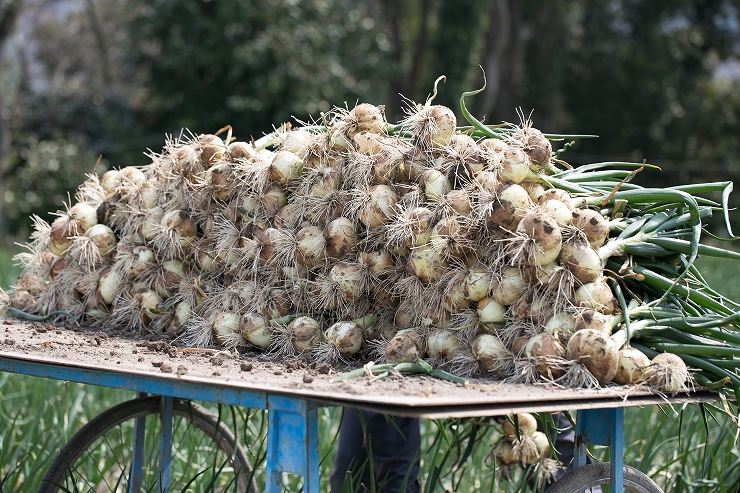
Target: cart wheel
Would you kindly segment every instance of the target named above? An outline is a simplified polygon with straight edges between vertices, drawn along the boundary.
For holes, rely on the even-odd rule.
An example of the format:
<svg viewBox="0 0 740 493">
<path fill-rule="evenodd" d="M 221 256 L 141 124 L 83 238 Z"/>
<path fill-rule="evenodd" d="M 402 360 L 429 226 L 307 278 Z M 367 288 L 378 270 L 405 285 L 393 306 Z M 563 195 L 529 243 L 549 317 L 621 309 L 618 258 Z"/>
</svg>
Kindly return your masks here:
<svg viewBox="0 0 740 493">
<path fill-rule="evenodd" d="M 160 432 L 161 397 L 154 396 L 134 399 L 120 404 L 105 411 L 84 425 L 62 448 L 43 477 L 37 493 L 50 493 L 60 491 L 126 492 L 131 491 L 158 492 L 162 489 L 159 482 Z M 219 418 L 202 407 L 189 401 L 174 399 L 172 414 L 172 438 L 169 491 L 201 491 L 200 487 L 209 491 L 232 491 L 256 493 L 252 469 L 235 436 Z M 142 418 L 145 428 L 140 489 L 129 490 L 129 479 L 131 470 L 134 430 L 137 418 Z"/>
<path fill-rule="evenodd" d="M 575 469 L 565 474 L 546 489 L 544 493 L 564 493 L 591 492 L 590 487 L 610 485 L 610 464 L 600 462 L 586 465 Z M 650 478 L 639 470 L 629 466 L 623 466 L 623 481 L 624 491 L 636 493 L 663 493 L 659 486 Z"/>
</svg>

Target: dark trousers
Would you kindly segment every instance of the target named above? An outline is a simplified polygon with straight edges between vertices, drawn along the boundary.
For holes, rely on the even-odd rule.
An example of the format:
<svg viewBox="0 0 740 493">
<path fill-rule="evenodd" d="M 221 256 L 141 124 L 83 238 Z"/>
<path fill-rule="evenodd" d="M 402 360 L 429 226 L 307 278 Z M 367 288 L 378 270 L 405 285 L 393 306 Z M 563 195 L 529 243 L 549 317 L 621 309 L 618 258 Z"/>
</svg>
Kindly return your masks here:
<svg viewBox="0 0 740 493">
<path fill-rule="evenodd" d="M 372 491 L 371 484 L 374 484 L 374 491 L 385 493 L 418 493 L 420 489 L 418 481 L 421 446 L 419 419 L 394 417 L 372 412 L 346 409 L 340 429 L 334 469 L 330 477 L 331 493 Z M 367 458 L 372 457 L 372 462 Z"/>
</svg>

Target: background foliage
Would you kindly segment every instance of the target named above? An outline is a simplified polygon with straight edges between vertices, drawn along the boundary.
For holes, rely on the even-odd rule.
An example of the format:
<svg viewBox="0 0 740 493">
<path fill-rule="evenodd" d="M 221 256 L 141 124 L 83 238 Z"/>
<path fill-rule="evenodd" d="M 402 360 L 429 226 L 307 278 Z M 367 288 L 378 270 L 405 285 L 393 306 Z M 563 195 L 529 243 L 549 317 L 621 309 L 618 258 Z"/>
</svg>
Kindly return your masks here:
<svg viewBox="0 0 740 493">
<path fill-rule="evenodd" d="M 102 157 L 97 169 L 146 164 L 145 149 L 161 149 L 166 135 L 186 130 L 208 134 L 230 124 L 240 138 L 256 137 L 285 121 L 319 119 L 322 111 L 363 101 L 386 105 L 389 121 L 401 118 L 404 105 L 425 100 L 439 74 L 448 76 L 436 101 L 457 108 L 460 93 L 483 85 L 482 66 L 487 78 L 487 90 L 471 101 L 474 114 L 490 123 L 518 122 L 517 108 L 547 132 L 598 134 L 600 139 L 578 142 L 568 154 L 573 164 L 604 160 L 648 161 L 664 168 L 639 177 L 643 186 L 732 179 L 739 175 L 737 118 L 740 113 L 740 12 L 733 0 L 597 0 L 519 1 L 365 0 L 243 0 L 227 2 L 200 0 L 1 0 L 0 5 L 0 232 L 23 238 L 29 233 L 28 208 L 43 211 L 60 209 L 60 201 Z M 61 166 L 53 170 L 35 162 L 40 153 Z M 79 160 L 67 159 L 70 144 L 78 148 Z M 53 147 L 60 156 L 48 157 Z"/>
</svg>

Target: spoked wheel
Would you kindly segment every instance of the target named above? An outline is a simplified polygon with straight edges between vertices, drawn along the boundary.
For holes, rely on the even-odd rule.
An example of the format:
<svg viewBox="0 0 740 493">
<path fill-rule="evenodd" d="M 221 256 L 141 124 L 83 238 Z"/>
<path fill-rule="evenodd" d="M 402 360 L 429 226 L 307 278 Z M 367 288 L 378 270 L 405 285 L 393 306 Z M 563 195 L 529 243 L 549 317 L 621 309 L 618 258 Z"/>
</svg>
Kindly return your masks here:
<svg viewBox="0 0 740 493">
<path fill-rule="evenodd" d="M 135 399 L 120 404 L 105 411 L 83 426 L 60 451 L 43 477 L 37 493 L 66 492 L 137 492 L 222 491 L 246 493 L 256 493 L 252 469 L 235 436 L 219 418 L 202 407 L 189 401 L 172 399 L 172 420 L 171 435 L 167 426 L 162 426 L 162 398 L 154 396 Z M 163 452 L 171 457 L 169 464 L 169 487 L 165 488 L 167 481 L 161 479 L 166 476 L 167 461 L 160 461 Z M 160 448 L 162 434 L 171 436 L 171 447 Z"/>
<path fill-rule="evenodd" d="M 567 473 L 547 488 L 544 493 L 571 493 L 601 491 L 600 486 L 610 486 L 611 471 L 609 463 L 593 463 L 575 469 Z M 631 466 L 623 466 L 623 483 L 624 491 L 635 493 L 663 493 L 659 486 L 645 474 Z"/>
</svg>

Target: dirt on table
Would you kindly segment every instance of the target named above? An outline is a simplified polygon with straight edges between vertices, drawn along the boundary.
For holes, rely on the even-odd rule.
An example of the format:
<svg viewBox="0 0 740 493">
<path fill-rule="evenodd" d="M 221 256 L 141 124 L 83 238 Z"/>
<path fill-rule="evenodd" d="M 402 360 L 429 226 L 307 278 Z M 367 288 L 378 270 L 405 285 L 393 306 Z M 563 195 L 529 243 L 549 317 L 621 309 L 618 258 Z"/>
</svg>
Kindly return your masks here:
<svg viewBox="0 0 740 493">
<path fill-rule="evenodd" d="M 0 357 L 46 362 L 61 365 L 190 381 L 289 395 L 295 395 L 332 403 L 339 403 L 368 408 L 408 408 L 428 409 L 426 416 L 439 412 L 445 415 L 515 412 L 520 408 L 547 410 L 561 404 L 569 409 L 598 406 L 598 400 L 607 399 L 613 403 L 601 407 L 640 404 L 639 398 L 650 397 L 657 403 L 662 401 L 643 388 L 613 386 L 602 389 L 565 389 L 550 385 L 514 385 L 488 378 L 470 378 L 465 386 L 424 375 L 405 376 L 395 375 L 372 383 L 367 376 L 332 383 L 332 378 L 362 366 L 342 363 L 332 365 L 313 361 L 304 356 L 292 357 L 279 361 L 245 347 L 231 352 L 216 348 L 192 348 L 183 346 L 177 339 L 155 334 L 136 334 L 129 332 L 104 332 L 93 327 L 78 327 L 73 324 L 54 325 L 47 323 L 0 319 Z"/>
</svg>

